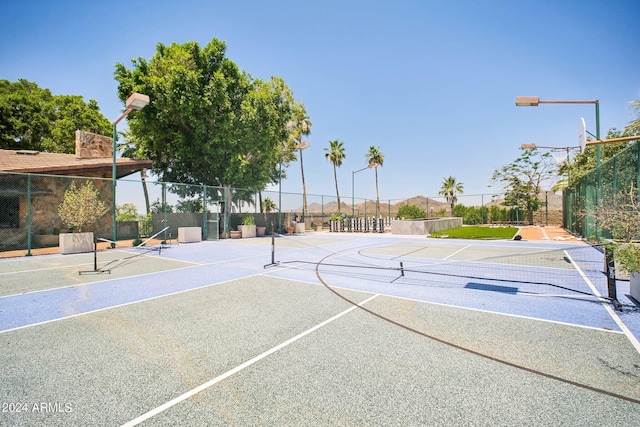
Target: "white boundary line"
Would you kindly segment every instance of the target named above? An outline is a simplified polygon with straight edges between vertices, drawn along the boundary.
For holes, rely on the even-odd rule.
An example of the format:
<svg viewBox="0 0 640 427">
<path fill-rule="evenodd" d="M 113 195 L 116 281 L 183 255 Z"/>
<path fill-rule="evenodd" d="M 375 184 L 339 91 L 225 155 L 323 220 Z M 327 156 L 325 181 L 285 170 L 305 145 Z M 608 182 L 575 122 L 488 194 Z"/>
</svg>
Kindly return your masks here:
<svg viewBox="0 0 640 427">
<path fill-rule="evenodd" d="M 543 240 L 549 240 L 549 237 L 544 227 L 539 227 L 539 228 L 541 231 L 543 235 Z"/>
<path fill-rule="evenodd" d="M 5 333 L 36 326 L 39 326 L 63 320 L 71 319 L 77 317 L 109 310 L 114 309 L 167 297 L 177 295 L 188 292 L 202 289 L 239 280 L 242 280 L 266 274 L 264 273 L 258 273 L 250 275 L 226 280 L 220 282 L 210 283 L 192 288 L 186 289 L 133 301 L 132 301 L 88 311 L 52 319 L 20 326 L 4 330 L 0 330 L 0 335 Z M 92 282 L 88 284 L 103 283 L 101 282 Z M 63 289 L 68 287 L 64 287 L 62 288 L 54 288 L 57 289 Z M 139 276 L 130 276 L 134 278 Z M 184 267 L 187 268 L 194 268 L 192 267 Z"/>
<path fill-rule="evenodd" d="M 418 303 L 471 311 L 503 316 L 511 317 L 535 321 L 555 324 L 579 328 L 589 329 L 606 333 L 623 334 L 622 331 L 607 329 L 600 327 L 584 325 L 579 324 L 528 316 L 477 308 L 469 307 L 447 303 L 434 302 L 420 299 L 379 292 L 373 292 L 364 290 L 342 287 L 344 286 L 332 286 L 332 288 L 348 291 L 352 291 L 367 294 L 374 294 L 380 296 L 416 302 Z M 319 286 L 326 286 L 321 283 L 298 279 L 287 278 L 268 273 L 264 273 L 265 276 L 281 279 L 298 283 Z M 538 297 L 565 297 L 565 295 L 542 295 L 526 294 L 527 296 Z M 595 298 L 592 296 L 585 296 L 585 298 Z M 574 295 L 569 298 L 576 298 Z"/>
<path fill-rule="evenodd" d="M 605 309 L 610 315 L 614 321 L 619 327 L 627 337 L 638 353 L 640 353 L 640 342 L 626 326 L 622 321 L 615 311 L 609 305 L 604 302 L 601 303 Z M 588 285 L 596 296 L 600 298 L 603 298 L 597 289 L 586 275 L 578 265 L 569 254 L 565 249 L 565 254 L 577 270 L 583 279 Z"/>
<path fill-rule="evenodd" d="M 470 245 L 466 245 L 458 250 L 443 258 L 443 260 L 445 260 L 449 259 L 449 258 L 454 256 L 468 248 L 472 246 Z"/>
<path fill-rule="evenodd" d="M 220 382 L 289 345 L 311 333 L 323 327 L 374 299 L 380 295 L 376 294 L 356 305 L 352 306 L 346 310 L 293 337 L 253 358 L 222 374 L 181 395 L 150 411 L 122 425 L 122 427 L 132 427 L 170 408 Z"/>
</svg>

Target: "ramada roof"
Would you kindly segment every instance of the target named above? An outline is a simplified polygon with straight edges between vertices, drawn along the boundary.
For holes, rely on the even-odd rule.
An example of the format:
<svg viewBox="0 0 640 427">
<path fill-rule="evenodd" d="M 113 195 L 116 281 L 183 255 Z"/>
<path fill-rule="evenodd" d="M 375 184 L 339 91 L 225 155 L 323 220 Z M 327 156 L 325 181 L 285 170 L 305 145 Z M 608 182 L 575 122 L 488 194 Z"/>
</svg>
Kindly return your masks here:
<svg viewBox="0 0 640 427">
<path fill-rule="evenodd" d="M 80 159 L 74 154 L 66 154 L 42 152 L 26 150 L 0 150 L 0 172 L 29 173 L 35 173 L 57 175 L 84 176 L 94 176 L 99 175 L 106 178 L 112 178 L 113 159 L 109 157 L 86 158 Z M 121 178 L 142 170 L 151 168 L 152 160 L 138 160 L 127 158 L 116 158 L 117 178 Z"/>
</svg>

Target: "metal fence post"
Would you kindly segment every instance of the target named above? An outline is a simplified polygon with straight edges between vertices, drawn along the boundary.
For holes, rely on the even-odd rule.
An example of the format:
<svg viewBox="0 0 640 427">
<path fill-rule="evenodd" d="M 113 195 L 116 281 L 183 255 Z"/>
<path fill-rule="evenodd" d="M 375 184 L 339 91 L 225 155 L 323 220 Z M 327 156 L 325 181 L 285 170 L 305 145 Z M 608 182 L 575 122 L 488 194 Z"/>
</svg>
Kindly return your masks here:
<svg viewBox="0 0 640 427">
<path fill-rule="evenodd" d="M 31 174 L 27 174 L 27 256 L 31 256 L 32 240 L 32 221 L 31 198 Z"/>
</svg>

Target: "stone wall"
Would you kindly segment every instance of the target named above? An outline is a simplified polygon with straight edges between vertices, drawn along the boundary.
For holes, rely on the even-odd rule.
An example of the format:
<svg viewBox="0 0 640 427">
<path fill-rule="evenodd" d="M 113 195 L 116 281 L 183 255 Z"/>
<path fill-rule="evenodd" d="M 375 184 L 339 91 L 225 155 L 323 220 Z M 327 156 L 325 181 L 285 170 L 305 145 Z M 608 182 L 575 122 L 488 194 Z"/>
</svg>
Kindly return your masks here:
<svg viewBox="0 0 640 427">
<path fill-rule="evenodd" d="M 463 224 L 462 218 L 456 217 L 452 218 L 446 218 L 414 220 L 392 220 L 391 227 L 392 234 L 409 235 L 426 235 L 436 231 L 452 228 L 461 227 Z"/>
<path fill-rule="evenodd" d="M 92 133 L 79 130 L 76 130 L 76 145 L 75 150 L 76 158 L 80 159 L 113 157 L 113 141 L 112 137 L 109 137 Z"/>
<path fill-rule="evenodd" d="M 534 213 L 534 224 L 537 225 L 563 226 L 563 210 L 556 210 L 548 209 L 548 225 L 547 222 L 547 212 L 543 206 L 540 210 Z"/>
</svg>

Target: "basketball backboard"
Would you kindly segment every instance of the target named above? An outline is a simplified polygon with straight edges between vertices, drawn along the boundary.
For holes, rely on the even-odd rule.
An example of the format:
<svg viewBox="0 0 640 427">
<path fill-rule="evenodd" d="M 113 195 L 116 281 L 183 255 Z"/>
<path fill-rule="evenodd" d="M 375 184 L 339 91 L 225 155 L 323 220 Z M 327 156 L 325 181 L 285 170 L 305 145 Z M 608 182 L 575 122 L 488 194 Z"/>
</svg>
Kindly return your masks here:
<svg viewBox="0 0 640 427">
<path fill-rule="evenodd" d="M 578 130 L 577 132 L 578 144 L 581 153 L 585 151 L 584 150 L 586 146 L 586 137 L 587 135 L 585 119 L 584 118 L 580 118 L 578 122 Z"/>
</svg>

